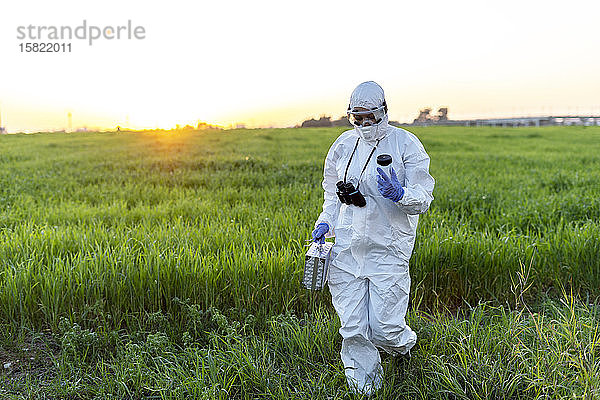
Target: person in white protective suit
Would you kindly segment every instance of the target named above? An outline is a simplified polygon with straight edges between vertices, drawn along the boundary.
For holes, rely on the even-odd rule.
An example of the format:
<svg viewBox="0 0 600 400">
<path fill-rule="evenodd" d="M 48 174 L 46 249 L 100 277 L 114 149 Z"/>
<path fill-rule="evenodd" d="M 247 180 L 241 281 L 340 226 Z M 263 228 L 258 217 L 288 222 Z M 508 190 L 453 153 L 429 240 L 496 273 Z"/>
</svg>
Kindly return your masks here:
<svg viewBox="0 0 600 400">
<path fill-rule="evenodd" d="M 383 373 L 378 348 L 394 355 L 406 355 L 416 342 L 416 334 L 405 322 L 410 290 L 409 260 L 413 249 L 419 215 L 427 211 L 433 198 L 434 179 L 428 172 L 430 159 L 418 138 L 406 130 L 389 125 L 383 89 L 375 81 L 360 83 L 352 93 L 347 115 L 354 128 L 342 133 L 332 145 L 325 159 L 323 184 L 324 192 L 323 210 L 318 218 L 312 235 L 315 241 L 323 241 L 325 237 L 335 236 L 328 282 L 333 304 L 341 322 L 340 333 L 343 339 L 341 353 L 348 383 L 355 392 L 371 394 L 380 387 Z M 349 198 L 337 187 L 340 181 L 350 183 L 364 198 L 364 206 L 342 203 Z M 392 157 L 391 169 L 379 168 L 375 159 L 384 153 Z"/>
</svg>

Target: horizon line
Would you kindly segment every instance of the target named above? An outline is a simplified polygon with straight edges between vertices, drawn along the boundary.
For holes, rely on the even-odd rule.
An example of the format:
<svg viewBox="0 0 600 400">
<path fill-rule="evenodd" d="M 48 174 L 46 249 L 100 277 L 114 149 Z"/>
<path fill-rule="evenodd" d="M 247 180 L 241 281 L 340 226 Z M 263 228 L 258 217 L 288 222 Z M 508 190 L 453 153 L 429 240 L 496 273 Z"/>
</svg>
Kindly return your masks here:
<svg viewBox="0 0 600 400">
<path fill-rule="evenodd" d="M 161 131 L 165 132 L 178 131 L 231 130 L 276 129 L 281 129 L 343 127 L 351 127 L 351 125 L 312 126 L 304 127 L 299 122 L 293 126 L 279 126 L 266 124 L 266 125 L 248 127 L 245 123 L 241 122 L 235 124 L 221 125 L 202 122 L 195 127 L 188 124 L 181 126 L 177 123 L 175 127 L 169 128 L 128 128 L 118 125 L 114 128 L 104 127 L 94 127 L 80 126 L 69 130 L 65 128 L 59 129 L 26 130 L 14 131 L 10 131 L 0 125 L 0 134 L 25 134 L 48 133 L 98 133 L 121 132 L 154 132 Z M 532 116 L 514 116 L 482 118 L 454 119 L 449 119 L 440 121 L 433 119 L 417 122 L 416 119 L 411 122 L 402 122 L 390 119 L 389 123 L 404 126 L 412 126 L 416 127 L 429 126 L 459 126 L 460 124 L 482 122 L 487 121 L 492 122 L 517 120 L 554 119 L 594 119 L 595 125 L 600 125 L 600 114 L 544 114 Z M 332 122 L 343 121 L 344 117 L 335 120 L 331 120 L 332 116 L 322 115 L 318 121 L 313 117 L 302 122 L 313 121 L 317 122 L 323 119 L 328 119 Z"/>
</svg>

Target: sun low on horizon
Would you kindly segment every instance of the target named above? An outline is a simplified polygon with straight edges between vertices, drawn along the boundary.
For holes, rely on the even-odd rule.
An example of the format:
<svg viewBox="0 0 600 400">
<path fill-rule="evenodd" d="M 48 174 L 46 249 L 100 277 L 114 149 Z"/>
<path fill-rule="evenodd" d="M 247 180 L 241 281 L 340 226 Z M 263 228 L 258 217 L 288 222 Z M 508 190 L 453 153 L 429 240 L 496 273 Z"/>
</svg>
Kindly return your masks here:
<svg viewBox="0 0 600 400">
<path fill-rule="evenodd" d="M 64 0 L 52 2 L 34 1 L 5 4 L 0 19 L 0 52 L 3 56 L 0 79 L 0 125 L 13 132 L 89 129 L 167 129 L 204 122 L 225 127 L 292 127 L 307 119 L 328 115 L 335 119 L 344 115 L 352 89 L 361 81 L 374 80 L 384 87 L 392 121 L 411 122 L 422 108 L 448 107 L 451 119 L 563 114 L 600 115 L 600 79 L 596 78 L 600 65 L 595 28 L 600 5 L 594 1 L 552 2 L 508 2 L 490 4 L 474 1 L 451 3 L 439 1 L 405 4 L 389 1 L 366 3 L 355 1 L 284 3 L 272 1 L 244 2 L 240 1 L 155 4 L 139 1 L 90 4 Z M 31 42 L 52 44 L 53 52 L 29 51 Z"/>
</svg>

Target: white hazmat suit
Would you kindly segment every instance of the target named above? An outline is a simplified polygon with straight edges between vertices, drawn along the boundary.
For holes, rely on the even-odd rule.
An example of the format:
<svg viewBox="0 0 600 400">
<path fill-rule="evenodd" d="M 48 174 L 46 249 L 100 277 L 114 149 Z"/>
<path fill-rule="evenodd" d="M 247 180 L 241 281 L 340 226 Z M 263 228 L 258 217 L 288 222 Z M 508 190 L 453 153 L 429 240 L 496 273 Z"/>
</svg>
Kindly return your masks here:
<svg viewBox="0 0 600 400">
<path fill-rule="evenodd" d="M 329 149 L 324 166 L 324 199 L 323 210 L 314 226 L 324 222 L 330 226 L 328 236 L 335 236 L 328 282 L 333 304 L 341 321 L 340 333 L 343 339 L 341 353 L 348 383 L 353 390 L 369 395 L 381 385 L 382 371 L 378 347 L 392 354 L 406 354 L 416 343 L 416 334 L 405 322 L 410 290 L 409 261 L 413 249 L 419 215 L 427 211 L 433 198 L 434 179 L 428 172 L 430 159 L 417 137 L 408 131 L 388 125 L 387 111 L 385 117 L 374 129 L 366 133 L 357 128 L 342 133 Z M 404 190 L 404 196 L 396 203 L 382 196 L 378 189 L 376 157 L 381 154 L 392 155 L 392 165 Z M 383 89 L 370 80 L 359 85 L 351 95 L 350 108 L 358 107 L 371 108 L 380 107 L 385 100 Z M 344 178 L 346 167 L 348 180 L 357 185 L 367 201 L 364 207 L 342 204 L 336 194 L 336 183 Z M 356 145 L 356 151 L 348 166 L 348 162 Z M 367 164 L 367 160 L 375 145 L 375 150 Z M 360 178 L 365 163 L 367 167 Z"/>
</svg>

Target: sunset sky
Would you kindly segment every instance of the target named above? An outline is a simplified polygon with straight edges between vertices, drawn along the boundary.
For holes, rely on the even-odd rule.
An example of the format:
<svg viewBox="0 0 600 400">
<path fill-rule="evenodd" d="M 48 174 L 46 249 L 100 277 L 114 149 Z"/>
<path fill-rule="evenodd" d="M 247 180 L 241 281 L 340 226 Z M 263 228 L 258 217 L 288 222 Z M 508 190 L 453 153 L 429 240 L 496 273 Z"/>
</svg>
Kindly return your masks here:
<svg viewBox="0 0 600 400">
<path fill-rule="evenodd" d="M 11 132 L 65 129 L 71 111 L 74 129 L 82 126 L 114 129 L 117 125 L 133 128 L 166 128 L 205 121 L 225 126 L 242 122 L 249 126 L 292 126 L 308 118 L 328 114 L 336 118 L 344 114 L 352 88 L 364 80 L 376 80 L 385 89 L 391 119 L 409 122 L 416 117 L 420 108 L 448 106 L 452 119 L 553 114 L 600 114 L 600 42 L 598 31 L 600 8 L 599 1 L 425 1 L 421 2 L 381 1 L 166 1 L 25 1 L 4 2 L 0 15 L 0 111 L 3 125 Z M 19 44 L 31 41 L 17 39 L 17 26 L 79 26 L 85 18 L 88 24 L 104 27 L 131 24 L 144 27 L 145 39 L 98 40 L 89 46 L 86 40 L 72 40 L 72 53 L 21 53 Z"/>
</svg>

